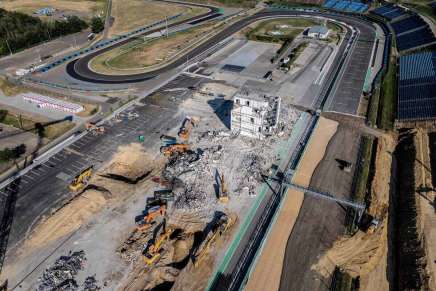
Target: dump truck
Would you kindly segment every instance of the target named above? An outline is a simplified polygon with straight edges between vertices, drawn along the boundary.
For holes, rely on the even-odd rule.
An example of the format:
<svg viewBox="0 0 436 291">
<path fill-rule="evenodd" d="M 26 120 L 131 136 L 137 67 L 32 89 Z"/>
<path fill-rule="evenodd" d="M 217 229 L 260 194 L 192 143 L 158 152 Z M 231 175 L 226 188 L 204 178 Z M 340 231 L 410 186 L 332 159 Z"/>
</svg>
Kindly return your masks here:
<svg viewBox="0 0 436 291">
<path fill-rule="evenodd" d="M 189 150 L 190 148 L 191 147 L 187 144 L 184 144 L 179 143 L 175 144 L 166 146 L 162 146 L 160 149 L 161 153 L 165 154 L 163 155 L 169 157 L 170 156 L 174 153 L 183 153 Z"/>
<path fill-rule="evenodd" d="M 144 256 L 144 260 L 147 266 L 151 266 L 155 264 L 160 258 L 164 250 L 162 247 L 164 243 L 168 240 L 173 232 L 173 230 L 171 229 L 166 229 L 165 224 L 165 220 L 162 224 L 162 231 L 160 235 L 155 235 L 159 237 L 154 238 L 148 242 L 143 252 Z"/>
<path fill-rule="evenodd" d="M 190 140 L 189 139 L 189 138 L 193 128 L 194 127 L 198 124 L 199 120 L 198 118 L 194 117 L 186 117 L 178 133 L 179 138 L 184 141 Z"/>
<path fill-rule="evenodd" d="M 70 184 L 69 187 L 71 191 L 77 192 L 81 190 L 88 184 L 89 180 L 91 177 L 93 169 L 93 166 L 91 166 L 81 171 L 80 174 L 78 174 Z"/>
</svg>

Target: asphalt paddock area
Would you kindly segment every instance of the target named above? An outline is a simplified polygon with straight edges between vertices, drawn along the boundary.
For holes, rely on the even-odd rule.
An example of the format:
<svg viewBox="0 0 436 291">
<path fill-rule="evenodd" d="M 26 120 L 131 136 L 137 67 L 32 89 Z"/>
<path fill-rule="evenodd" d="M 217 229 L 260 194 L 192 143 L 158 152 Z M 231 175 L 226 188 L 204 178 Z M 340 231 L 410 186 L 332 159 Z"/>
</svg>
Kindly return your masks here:
<svg viewBox="0 0 436 291">
<path fill-rule="evenodd" d="M 123 120 L 119 122 L 106 122 L 104 125 L 106 132 L 101 135 L 88 134 L 53 156 L 41 165 L 33 169 L 9 186 L 0 190 L 0 214 L 4 223 L 8 223 L 9 235 L 7 257 L 13 258 L 14 252 L 18 250 L 21 242 L 27 238 L 31 231 L 40 219 L 49 215 L 74 196 L 69 190 L 68 186 L 70 181 L 85 168 L 92 165 L 98 170 L 105 162 L 110 160 L 119 147 L 134 142 L 138 142 L 139 134 L 147 137 L 143 143 L 144 148 L 159 148 L 159 137 L 168 130 L 179 125 L 183 118 L 178 113 L 178 106 L 184 99 L 183 95 L 177 94 L 171 94 L 179 97 L 155 99 L 143 98 L 141 106 L 135 106 L 128 111 L 138 113 L 139 117 L 132 120 Z M 8 213 L 7 208 L 14 210 Z M 13 195 L 15 201 L 10 200 Z"/>
<path fill-rule="evenodd" d="M 323 278 L 310 268 L 318 262 L 318 256 L 331 247 L 336 239 L 344 233 L 345 210 L 341 206 L 330 201 L 315 198 L 306 195 L 301 208 L 296 222 L 287 243 L 280 285 L 280 291 L 295 290 L 325 290 L 330 288 L 330 278 Z M 318 189 L 332 193 L 341 198 L 349 198 L 351 190 L 360 143 L 361 134 L 357 131 L 339 125 L 337 132 L 330 141 L 323 159 L 318 165 L 311 179 L 310 188 Z M 340 170 L 336 158 L 349 161 L 353 165 L 350 173 Z M 343 143 L 349 145 L 344 148 Z"/>
<path fill-rule="evenodd" d="M 339 80 L 336 87 L 332 91 L 327 102 L 325 109 L 327 111 L 356 115 L 357 113 L 364 85 L 366 80 L 368 68 L 370 62 L 372 50 L 375 43 L 375 31 L 367 26 L 365 25 L 356 26 L 360 32 L 352 47 L 348 57 L 344 63 L 344 68 L 338 75 Z M 348 41 L 348 35 L 345 41 Z"/>
</svg>

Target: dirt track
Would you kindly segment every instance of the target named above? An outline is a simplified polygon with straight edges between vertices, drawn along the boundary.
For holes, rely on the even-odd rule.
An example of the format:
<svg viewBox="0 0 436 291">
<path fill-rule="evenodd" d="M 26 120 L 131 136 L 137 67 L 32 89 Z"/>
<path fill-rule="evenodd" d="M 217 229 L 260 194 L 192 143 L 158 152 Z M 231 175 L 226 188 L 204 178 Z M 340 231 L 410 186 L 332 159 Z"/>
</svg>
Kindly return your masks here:
<svg viewBox="0 0 436 291">
<path fill-rule="evenodd" d="M 294 224 L 298 217 L 299 213 L 304 197 L 303 193 L 295 191 L 288 191 L 282 205 L 276 221 L 270 232 L 268 239 L 264 245 L 263 250 L 251 275 L 245 290 L 278 290 L 280 285 L 280 279 L 283 267 L 282 265 L 285 254 L 287 241 L 293 229 Z M 312 136 L 295 175 L 293 181 L 298 184 L 305 186 L 309 185 L 312 175 L 321 160 L 324 156 L 328 143 L 335 133 L 338 126 L 337 122 L 321 117 L 317 126 Z"/>
</svg>

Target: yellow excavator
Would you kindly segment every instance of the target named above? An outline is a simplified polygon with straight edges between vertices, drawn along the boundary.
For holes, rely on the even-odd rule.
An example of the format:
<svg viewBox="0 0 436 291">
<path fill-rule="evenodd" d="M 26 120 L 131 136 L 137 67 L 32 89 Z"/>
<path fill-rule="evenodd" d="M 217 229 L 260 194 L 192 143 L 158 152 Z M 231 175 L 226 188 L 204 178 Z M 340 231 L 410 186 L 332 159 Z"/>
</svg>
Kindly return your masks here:
<svg viewBox="0 0 436 291">
<path fill-rule="evenodd" d="M 157 262 L 161 257 L 163 250 L 162 246 L 170 237 L 174 230 L 170 229 L 171 228 L 166 229 L 165 224 L 165 220 L 162 224 L 162 233 L 156 238 L 150 241 L 147 245 L 145 250 L 144 251 L 144 260 L 147 266 L 151 266 Z"/>
<path fill-rule="evenodd" d="M 186 117 L 178 133 L 179 138 L 184 141 L 190 140 L 189 139 L 190 135 L 193 128 L 194 127 L 198 124 L 199 120 L 199 118 L 195 117 Z"/>
<path fill-rule="evenodd" d="M 224 174 L 221 174 L 220 179 L 220 186 L 219 197 L 219 201 L 222 203 L 228 203 L 229 199 L 228 190 L 226 183 L 225 184 Z"/>
<path fill-rule="evenodd" d="M 76 176 L 69 186 L 70 190 L 77 192 L 81 190 L 86 186 L 88 182 L 91 177 L 93 169 L 93 166 L 90 166 L 82 171 L 79 175 Z"/>
</svg>

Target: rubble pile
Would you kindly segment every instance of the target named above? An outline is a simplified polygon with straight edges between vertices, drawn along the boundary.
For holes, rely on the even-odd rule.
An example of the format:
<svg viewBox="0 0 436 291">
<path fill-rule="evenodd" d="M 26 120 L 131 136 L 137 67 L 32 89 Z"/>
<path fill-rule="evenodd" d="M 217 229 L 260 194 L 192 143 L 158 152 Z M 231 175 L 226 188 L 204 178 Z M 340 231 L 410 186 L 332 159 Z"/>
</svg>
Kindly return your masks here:
<svg viewBox="0 0 436 291">
<path fill-rule="evenodd" d="M 200 187 L 195 187 L 195 188 L 191 185 L 186 185 L 183 193 L 175 193 L 177 197 L 174 204 L 175 209 L 192 210 L 198 210 L 204 207 L 207 203 L 208 198 L 208 194 L 202 190 L 198 189 Z"/>
<path fill-rule="evenodd" d="M 96 278 L 95 280 L 95 276 L 88 276 L 85 280 L 83 284 L 83 291 L 94 291 L 101 290 L 101 288 L 98 284 Z"/>
<path fill-rule="evenodd" d="M 237 170 L 239 174 L 236 178 L 237 182 L 237 187 L 236 192 L 241 192 L 245 189 L 248 189 L 250 195 L 255 195 L 255 191 L 257 186 L 262 182 L 262 178 L 263 168 L 265 165 L 265 159 L 259 155 L 251 152 L 252 153 L 245 154 L 242 159 L 240 164 Z"/>
<path fill-rule="evenodd" d="M 62 256 L 56 260 L 54 264 L 44 271 L 43 276 L 39 279 L 40 283 L 37 290 L 40 291 L 69 290 L 77 290 L 78 286 L 77 282 L 75 278 L 79 271 L 83 269 L 84 261 L 86 260 L 85 256 L 85 252 L 81 250 L 82 251 L 74 252 L 68 256 Z"/>
</svg>

